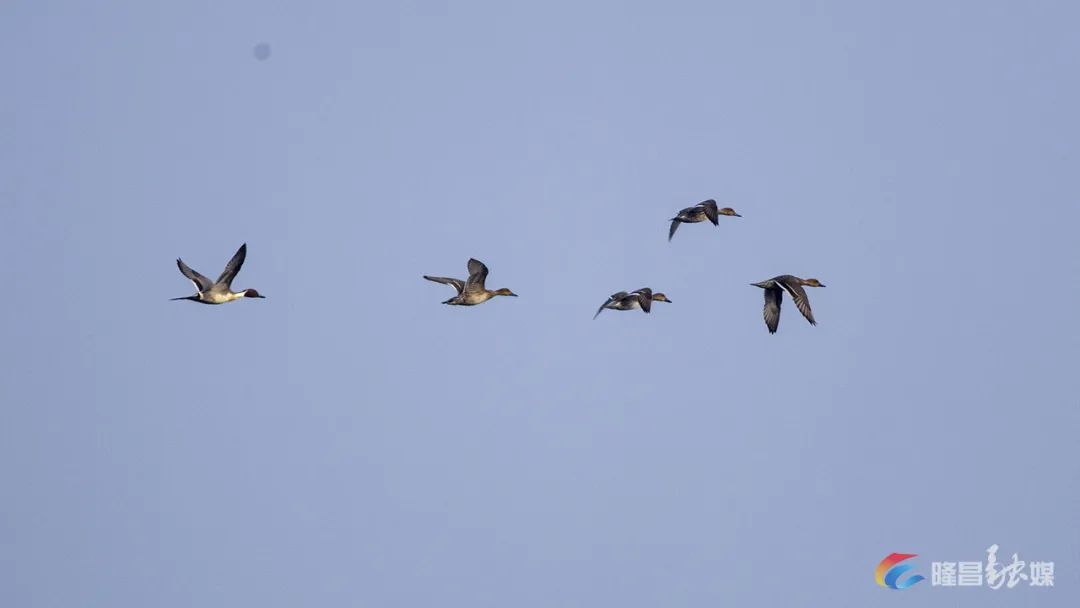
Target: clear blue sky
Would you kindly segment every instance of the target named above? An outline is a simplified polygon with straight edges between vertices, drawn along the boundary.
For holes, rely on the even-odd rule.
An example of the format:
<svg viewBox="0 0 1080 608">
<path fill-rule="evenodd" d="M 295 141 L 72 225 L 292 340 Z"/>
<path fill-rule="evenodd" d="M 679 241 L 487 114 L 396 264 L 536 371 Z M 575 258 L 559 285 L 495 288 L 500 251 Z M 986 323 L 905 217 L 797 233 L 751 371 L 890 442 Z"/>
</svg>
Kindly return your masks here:
<svg viewBox="0 0 1080 608">
<path fill-rule="evenodd" d="M 0 6 L 0 251 L 5 261 L 0 351 L 0 605 L 16 607 L 555 606 L 1076 606 L 1080 601 L 1080 402 L 1076 390 L 1080 354 L 1079 141 L 1080 8 L 1068 2 L 591 2 L 414 2 L 12 2 Z M 891 551 L 918 553 L 917 569 L 928 576 L 931 560 L 980 560 L 993 542 L 1009 557 L 1056 562 L 1057 588 L 884 590 L 873 583 L 874 565 Z M 214 277 L 242 241 L 250 250 L 236 287 L 255 287 L 269 298 L 211 307 L 167 299 L 192 293 L 174 258 Z M 775 337 L 763 327 L 761 291 L 748 284 L 782 273 L 819 278 L 829 286 L 809 293 L 820 325 L 811 328 L 788 302 Z M 420 275 L 463 276 L 470 255 L 489 264 L 489 285 L 520 293 L 473 308 L 441 306 L 451 290 Z M 707 197 L 736 208 L 745 217 L 685 227 L 667 243 L 668 217 Z M 608 293 L 649 285 L 675 301 L 641 312 L 592 314 Z M 274 52 L 259 62 L 251 50 L 265 40 Z"/>
</svg>

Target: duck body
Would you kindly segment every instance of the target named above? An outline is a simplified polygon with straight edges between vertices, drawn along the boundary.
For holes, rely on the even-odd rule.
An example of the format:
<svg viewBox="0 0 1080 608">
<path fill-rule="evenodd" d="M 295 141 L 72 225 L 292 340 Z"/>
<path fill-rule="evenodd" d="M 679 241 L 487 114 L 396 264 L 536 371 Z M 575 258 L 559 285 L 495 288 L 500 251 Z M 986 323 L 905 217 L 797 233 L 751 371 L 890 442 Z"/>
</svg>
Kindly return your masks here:
<svg viewBox="0 0 1080 608">
<path fill-rule="evenodd" d="M 458 292 L 455 296 L 441 303 L 449 305 L 470 306 L 481 304 L 497 296 L 518 296 L 506 288 L 491 290 L 486 289 L 485 284 L 488 273 L 488 267 L 478 260 L 471 257 L 467 264 L 470 276 L 464 281 L 454 278 L 423 275 L 424 279 L 452 286 Z"/>
<path fill-rule="evenodd" d="M 205 304 L 216 305 L 227 303 L 242 298 L 265 298 L 254 289 L 247 289 L 237 292 L 231 291 L 231 283 L 241 268 L 246 258 L 246 242 L 238 249 L 216 281 L 212 281 L 203 275 L 187 266 L 179 257 L 176 261 L 180 272 L 193 283 L 197 291 L 194 295 L 176 298 L 171 300 L 187 300 Z"/>
<path fill-rule="evenodd" d="M 639 309 L 646 313 L 651 312 L 651 305 L 653 301 L 670 302 L 666 295 L 662 293 L 653 293 L 651 289 L 646 287 L 632 292 L 618 292 L 610 296 L 601 306 L 594 315 L 594 320 L 605 309 L 619 310 L 623 311 L 628 310 L 635 310 Z"/>
<path fill-rule="evenodd" d="M 804 286 L 816 287 L 826 287 L 817 279 L 804 279 L 791 275 L 780 275 L 751 285 L 764 289 L 764 319 L 770 334 L 776 333 L 778 326 L 782 301 L 784 292 L 789 294 L 802 315 L 812 325 L 817 325 L 804 288 Z"/>
<path fill-rule="evenodd" d="M 481 304 L 495 297 L 494 293 L 486 291 L 461 292 L 460 294 L 442 302 L 443 304 L 465 306 L 471 306 Z"/>
<path fill-rule="evenodd" d="M 223 304 L 246 297 L 246 292 L 232 292 L 226 289 L 220 289 L 212 288 L 204 292 L 200 292 L 195 295 L 177 299 L 187 299 L 205 304 L 216 305 Z"/>
</svg>

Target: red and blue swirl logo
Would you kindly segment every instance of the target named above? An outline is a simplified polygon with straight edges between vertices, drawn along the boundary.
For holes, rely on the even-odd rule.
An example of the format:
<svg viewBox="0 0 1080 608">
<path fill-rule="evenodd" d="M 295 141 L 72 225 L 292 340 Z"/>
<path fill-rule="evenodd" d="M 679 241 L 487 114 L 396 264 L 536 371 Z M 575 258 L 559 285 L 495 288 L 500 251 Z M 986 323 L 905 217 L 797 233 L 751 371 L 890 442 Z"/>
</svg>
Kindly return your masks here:
<svg viewBox="0 0 1080 608">
<path fill-rule="evenodd" d="M 913 565 L 900 563 L 917 556 L 917 554 L 892 553 L 880 561 L 875 571 L 875 581 L 881 586 L 897 590 L 908 588 L 926 578 L 917 574 L 912 575 L 900 582 L 899 578 L 912 569 Z"/>
</svg>

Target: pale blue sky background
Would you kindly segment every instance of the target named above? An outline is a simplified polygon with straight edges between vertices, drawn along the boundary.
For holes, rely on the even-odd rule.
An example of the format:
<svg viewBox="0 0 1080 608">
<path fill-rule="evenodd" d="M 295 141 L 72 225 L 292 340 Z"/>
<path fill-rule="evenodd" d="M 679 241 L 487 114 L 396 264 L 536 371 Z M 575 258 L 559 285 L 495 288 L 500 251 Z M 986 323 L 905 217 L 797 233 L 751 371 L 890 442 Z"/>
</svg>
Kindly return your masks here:
<svg viewBox="0 0 1080 608">
<path fill-rule="evenodd" d="M 1076 392 L 1080 337 L 1079 172 L 1080 8 L 1069 2 L 531 2 L 232 2 L 15 2 L 0 5 L 0 252 L 5 260 L 0 355 L 0 605 L 16 607 L 551 606 L 1076 606 L 1080 600 L 1080 400 Z M 916 569 L 929 577 L 930 560 L 980 560 L 993 542 L 1025 559 L 1056 562 L 1054 589 L 881 589 L 872 582 L 873 566 L 892 551 L 920 553 Z M 166 299 L 192 293 L 174 258 L 214 277 L 245 240 L 250 254 L 235 286 L 258 288 L 269 299 L 209 307 Z M 766 333 L 756 281 L 783 273 L 818 277 L 829 286 L 810 293 L 819 324 L 811 328 L 787 302 L 777 336 Z M 488 263 L 491 285 L 520 293 L 473 309 L 440 306 L 451 291 L 419 275 L 463 276 L 470 255 Z M 592 313 L 609 293 L 646 285 L 668 293 L 675 303 L 642 313 Z M 745 217 L 683 228 L 669 246 L 666 219 L 706 197 L 737 208 Z M 264 40 L 274 53 L 259 63 L 251 49 Z"/>
</svg>

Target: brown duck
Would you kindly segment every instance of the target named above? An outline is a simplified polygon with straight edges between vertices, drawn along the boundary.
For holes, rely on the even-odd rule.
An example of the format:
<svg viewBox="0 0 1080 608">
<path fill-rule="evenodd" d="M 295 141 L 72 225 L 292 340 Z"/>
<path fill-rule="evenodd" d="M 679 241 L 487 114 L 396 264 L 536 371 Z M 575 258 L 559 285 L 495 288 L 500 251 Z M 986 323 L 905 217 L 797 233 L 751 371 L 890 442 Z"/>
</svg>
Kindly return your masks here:
<svg viewBox="0 0 1080 608">
<path fill-rule="evenodd" d="M 688 208 L 682 209 L 677 216 L 671 219 L 671 223 L 669 231 L 669 242 L 672 238 L 681 223 L 698 223 L 707 220 L 711 222 L 714 226 L 718 226 L 718 217 L 721 215 L 727 216 L 742 217 L 731 208 L 718 208 L 716 200 L 710 199 Z"/>
<path fill-rule="evenodd" d="M 470 306 L 480 304 L 487 301 L 496 296 L 518 296 L 505 287 L 495 290 L 489 290 L 485 288 L 485 283 L 489 270 L 482 262 L 471 258 L 467 264 L 469 275 L 465 281 L 453 278 L 422 275 L 427 280 L 450 285 L 456 289 L 457 295 L 443 302 L 442 304 Z"/>
<path fill-rule="evenodd" d="M 781 305 L 784 291 L 788 293 L 801 313 L 811 325 L 816 325 L 806 292 L 802 286 L 817 287 L 826 287 L 816 278 L 804 279 L 791 275 L 781 275 L 752 285 L 764 289 L 764 319 L 770 333 L 774 334 L 777 330 L 780 314 Z"/>
</svg>

